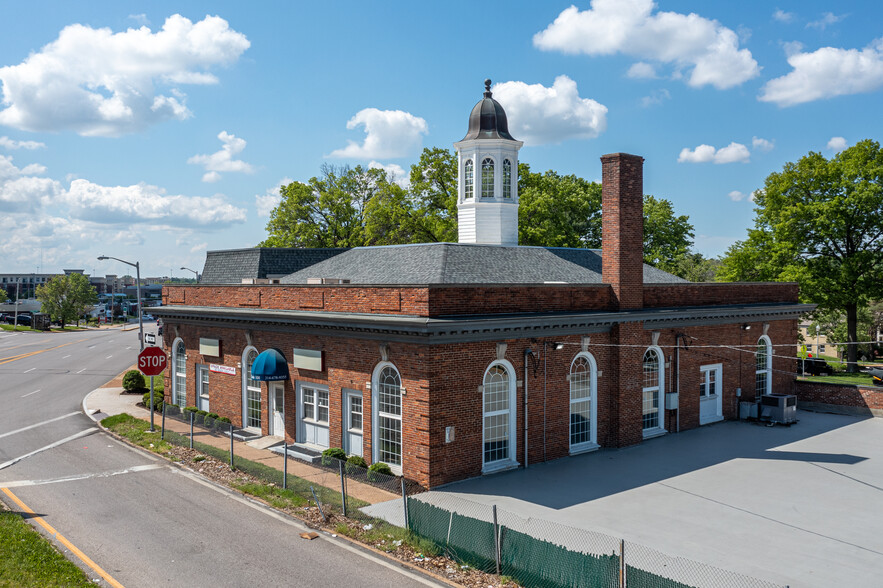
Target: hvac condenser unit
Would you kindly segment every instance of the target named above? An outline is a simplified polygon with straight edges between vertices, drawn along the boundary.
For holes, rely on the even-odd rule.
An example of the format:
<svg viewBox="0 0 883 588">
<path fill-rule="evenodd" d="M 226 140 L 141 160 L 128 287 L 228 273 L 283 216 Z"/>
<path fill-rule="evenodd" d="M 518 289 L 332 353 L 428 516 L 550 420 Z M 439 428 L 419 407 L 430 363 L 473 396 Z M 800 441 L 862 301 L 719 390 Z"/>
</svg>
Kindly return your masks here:
<svg viewBox="0 0 883 588">
<path fill-rule="evenodd" d="M 796 422 L 796 396 L 792 395 L 778 394 L 770 394 L 761 397 L 761 412 L 760 419 L 777 423 L 788 424 Z"/>
</svg>

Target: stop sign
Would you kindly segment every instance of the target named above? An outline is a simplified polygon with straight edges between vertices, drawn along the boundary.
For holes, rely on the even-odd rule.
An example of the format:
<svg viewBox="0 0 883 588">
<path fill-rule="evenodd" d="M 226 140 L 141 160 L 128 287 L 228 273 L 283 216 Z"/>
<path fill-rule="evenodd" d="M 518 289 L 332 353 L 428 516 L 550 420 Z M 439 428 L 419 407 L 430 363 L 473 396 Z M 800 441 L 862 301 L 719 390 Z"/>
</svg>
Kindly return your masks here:
<svg viewBox="0 0 883 588">
<path fill-rule="evenodd" d="M 145 376 L 157 376 L 167 367 L 167 358 L 165 352 L 158 347 L 146 347 L 138 354 L 138 368 Z"/>
</svg>

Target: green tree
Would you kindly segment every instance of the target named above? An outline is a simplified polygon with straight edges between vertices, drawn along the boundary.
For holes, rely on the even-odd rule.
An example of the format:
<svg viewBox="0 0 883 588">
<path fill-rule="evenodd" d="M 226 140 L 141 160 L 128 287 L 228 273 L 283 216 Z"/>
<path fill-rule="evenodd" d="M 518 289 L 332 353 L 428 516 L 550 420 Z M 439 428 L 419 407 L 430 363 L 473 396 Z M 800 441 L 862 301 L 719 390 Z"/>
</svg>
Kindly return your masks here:
<svg viewBox="0 0 883 588">
<path fill-rule="evenodd" d="M 573 175 L 562 176 L 551 170 L 541 174 L 531 172 L 528 164 L 520 163 L 519 168 L 518 185 L 519 207 L 519 244 L 552 247 L 597 248 L 601 246 L 601 185 Z"/>
<path fill-rule="evenodd" d="M 673 268 L 677 267 L 677 260 L 684 258 L 688 253 L 693 242 L 694 230 L 687 215 L 676 216 L 672 203 L 668 200 L 645 194 L 643 205 L 644 229 L 644 259 L 647 264 L 669 271 L 669 267 Z"/>
<path fill-rule="evenodd" d="M 731 247 L 723 261 L 719 278 L 743 280 L 795 280 L 800 282 L 802 299 L 818 304 L 820 309 L 842 311 L 845 315 L 848 370 L 856 371 L 859 309 L 866 306 L 870 300 L 883 297 L 883 281 L 879 278 L 883 264 L 883 154 L 877 141 L 865 140 L 839 153 L 830 160 L 818 153 L 812 152 L 767 177 L 764 188 L 756 193 L 755 223 L 746 240 Z"/>
<path fill-rule="evenodd" d="M 8 299 L 9 299 L 8 295 L 5 289 L 1 288 L 0 289 L 0 300 L 3 300 L 4 302 Z"/>
<path fill-rule="evenodd" d="M 85 275 L 76 273 L 65 275 L 55 276 L 48 283 L 37 286 L 36 293 L 36 298 L 41 301 L 41 310 L 60 322 L 63 328 L 66 323 L 76 320 L 86 311 L 89 306 L 96 303 L 98 299 L 96 291 Z"/>
<path fill-rule="evenodd" d="M 457 155 L 446 148 L 423 148 L 418 164 L 411 165 L 410 176 L 410 200 L 413 206 L 411 214 L 413 221 L 415 242 L 456 242 L 458 234 L 457 213 L 458 186 L 457 181 Z"/>
</svg>

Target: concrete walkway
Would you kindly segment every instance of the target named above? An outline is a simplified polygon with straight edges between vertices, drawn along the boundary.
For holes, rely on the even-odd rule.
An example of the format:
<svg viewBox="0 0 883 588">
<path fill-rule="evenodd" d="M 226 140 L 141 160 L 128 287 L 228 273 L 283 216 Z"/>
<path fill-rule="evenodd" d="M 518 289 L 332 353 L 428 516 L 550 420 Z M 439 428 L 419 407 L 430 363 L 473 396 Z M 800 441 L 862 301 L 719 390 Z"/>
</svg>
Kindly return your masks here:
<svg viewBox="0 0 883 588">
<path fill-rule="evenodd" d="M 90 393 L 83 401 L 84 412 L 97 422 L 109 416 L 125 413 L 146 421 L 150 421 L 150 410 L 136 404 L 142 400 L 142 394 L 127 394 L 123 392 L 121 375 L 114 380 Z M 267 439 L 263 438 L 254 441 L 243 442 L 234 440 L 234 456 L 256 462 L 281 471 L 284 466 L 282 456 L 265 448 Z M 288 473 L 307 480 L 314 484 L 336 490 L 340 488 L 340 480 L 337 474 L 296 459 L 288 458 Z M 372 504 L 395 500 L 398 496 L 398 504 L 401 505 L 401 499 L 398 495 L 370 485 L 348 480 L 347 487 L 348 495 Z M 230 447 L 229 437 L 214 435 L 195 426 L 194 431 L 194 440 L 216 447 L 224 451 L 229 451 Z M 189 424 L 170 418 L 166 418 L 166 428 L 184 436 L 189 436 L 190 431 Z M 154 427 L 160 429 L 162 418 L 161 413 L 154 413 Z"/>
</svg>

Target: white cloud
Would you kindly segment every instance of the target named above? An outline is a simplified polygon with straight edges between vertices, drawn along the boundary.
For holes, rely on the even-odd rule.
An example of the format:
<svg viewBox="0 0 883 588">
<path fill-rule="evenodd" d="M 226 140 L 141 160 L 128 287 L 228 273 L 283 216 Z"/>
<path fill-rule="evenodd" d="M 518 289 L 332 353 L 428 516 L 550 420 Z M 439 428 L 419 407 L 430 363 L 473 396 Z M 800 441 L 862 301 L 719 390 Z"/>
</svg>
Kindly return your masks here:
<svg viewBox="0 0 883 588">
<path fill-rule="evenodd" d="M 362 145 L 349 140 L 347 147 L 333 151 L 326 157 L 361 159 L 373 159 L 405 157 L 419 153 L 422 143 L 422 135 L 428 134 L 428 125 L 424 119 L 400 110 L 388 110 L 384 111 L 374 108 L 365 108 L 347 122 L 347 129 L 354 129 L 363 125 L 366 136 Z"/>
<path fill-rule="evenodd" d="M 845 138 L 837 136 L 832 138 L 828 141 L 827 146 L 828 150 L 841 151 L 847 147 L 847 142 Z"/>
<path fill-rule="evenodd" d="M 646 96 L 641 99 L 641 105 L 646 108 L 651 106 L 658 105 L 671 98 L 671 93 L 665 88 L 653 91 L 650 95 Z"/>
<path fill-rule="evenodd" d="M 191 247 L 190 252 L 191 253 L 204 253 L 209 245 L 205 242 L 203 242 L 195 245 Z"/>
<path fill-rule="evenodd" d="M 635 79 L 654 79 L 658 77 L 655 69 L 652 65 L 645 62 L 635 62 L 627 71 L 627 77 Z"/>
<path fill-rule="evenodd" d="M 202 182 L 215 182 L 221 179 L 220 172 L 230 172 L 253 173 L 254 169 L 252 165 L 241 160 L 234 159 L 234 157 L 243 151 L 246 146 L 246 141 L 222 130 L 217 136 L 224 146 L 218 151 L 209 155 L 196 155 L 189 158 L 187 164 L 202 165 L 207 173 L 203 175 Z"/>
<path fill-rule="evenodd" d="M 737 162 L 748 162 L 750 158 L 750 153 L 747 147 L 741 143 L 732 142 L 728 146 L 718 149 L 706 144 L 700 145 L 693 150 L 684 147 L 680 153 L 678 159 L 679 163 L 687 162 L 692 163 L 696 163 L 713 162 L 717 164 L 721 164 Z"/>
<path fill-rule="evenodd" d="M 64 191 L 59 182 L 48 178 L 36 177 L 46 172 L 46 167 L 39 164 L 30 164 L 21 169 L 14 165 L 12 157 L 0 155 L 0 211 L 7 213 L 25 212 L 32 213 L 39 209 L 48 201 Z"/>
<path fill-rule="evenodd" d="M 405 189 L 410 188 L 410 178 L 408 173 L 399 165 L 395 164 L 384 164 L 372 160 L 368 165 L 369 169 L 382 169 L 387 173 L 387 177 L 395 183 Z"/>
<path fill-rule="evenodd" d="M 86 25 L 76 24 L 65 27 L 56 39 L 17 65 L 0 68 L 4 109 L 0 113 L 0 124 L 28 131 L 49 131 L 72 130 L 82 135 L 116 136 L 137 131 L 151 124 L 170 119 L 184 119 L 191 116 L 182 93 L 170 87 L 169 95 L 159 93 L 157 86 L 190 83 L 216 83 L 218 79 L 204 71 L 213 66 L 234 63 L 250 44 L 245 35 L 230 29 L 225 19 L 209 16 L 195 23 L 180 15 L 173 15 L 166 20 L 161 30 L 154 33 L 145 26 L 114 34 L 109 28 L 94 29 Z"/>
<path fill-rule="evenodd" d="M 862 50 L 824 47 L 813 52 L 805 53 L 800 50 L 790 52 L 787 59 L 793 70 L 784 76 L 770 80 L 762 87 L 759 100 L 774 103 L 781 107 L 785 107 L 832 97 L 875 91 L 883 85 L 883 38 L 879 38 Z"/>
<path fill-rule="evenodd" d="M 774 141 L 770 141 L 766 139 L 754 136 L 752 139 L 752 148 L 759 151 L 768 152 L 774 148 Z"/>
<path fill-rule="evenodd" d="M 835 15 L 830 12 L 825 12 L 819 20 L 807 23 L 806 28 L 817 28 L 823 31 L 829 25 L 835 24 L 843 19 L 847 16 L 846 14 L 840 15 Z"/>
<path fill-rule="evenodd" d="M 164 189 L 144 183 L 127 186 L 104 186 L 82 179 L 72 181 L 69 189 L 61 198 L 69 208 L 70 215 L 76 218 L 101 223 L 143 223 L 176 226 L 223 226 L 246 221 L 245 210 L 229 204 L 222 195 L 207 197 L 195 197 L 179 195 L 167 195 Z"/>
<path fill-rule="evenodd" d="M 688 15 L 671 12 L 654 12 L 655 6 L 653 0 L 592 0 L 590 10 L 581 11 L 575 6 L 568 7 L 544 30 L 536 34 L 533 39 L 534 45 L 542 50 L 559 51 L 570 54 L 603 55 L 622 54 L 673 65 L 677 74 L 682 69 L 690 69 L 686 82 L 695 88 L 710 85 L 722 90 L 735 86 L 759 75 L 759 66 L 747 49 L 739 49 L 739 41 L 735 32 L 716 21 L 704 18 L 694 13 Z"/>
<path fill-rule="evenodd" d="M 739 191 L 735 190 L 728 193 L 728 197 L 733 201 L 736 202 L 741 201 L 745 199 L 746 195 Z"/>
<path fill-rule="evenodd" d="M 0 136 L 0 146 L 10 150 L 24 149 L 29 150 L 33 150 L 46 147 L 45 143 L 33 141 L 21 141 L 13 140 L 6 136 Z"/>
<path fill-rule="evenodd" d="M 780 9 L 776 9 L 773 15 L 774 20 L 785 23 L 789 23 L 793 21 L 794 17 L 794 13 L 784 11 Z"/>
<path fill-rule="evenodd" d="M 267 189 L 265 194 L 261 194 L 255 195 L 255 205 L 257 210 L 257 214 L 262 217 L 269 217 L 273 209 L 277 207 L 282 202 L 282 197 L 280 191 L 281 187 L 289 184 L 293 182 L 292 178 L 285 177 L 278 182 L 272 187 Z"/>
<path fill-rule="evenodd" d="M 531 85 L 518 81 L 511 81 L 495 85 L 493 89 L 494 97 L 499 101 L 506 111 L 511 134 L 517 139 L 522 140 L 529 145 L 557 143 L 570 139 L 593 138 L 606 130 L 608 108 L 592 99 L 579 97 L 577 83 L 565 75 L 559 75 L 555 80 L 552 87 L 548 88 L 538 84 Z"/>
<path fill-rule="evenodd" d="M 136 14 L 129 14 L 128 19 L 132 20 L 138 24 L 142 25 L 146 25 L 150 23 L 149 19 L 147 18 L 146 14 L 142 13 Z"/>
</svg>

